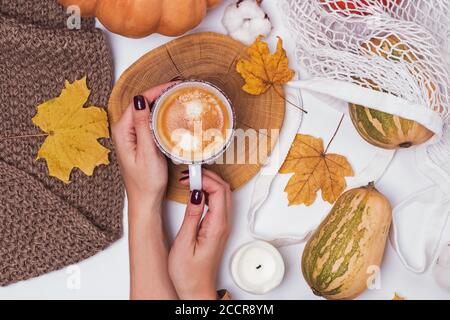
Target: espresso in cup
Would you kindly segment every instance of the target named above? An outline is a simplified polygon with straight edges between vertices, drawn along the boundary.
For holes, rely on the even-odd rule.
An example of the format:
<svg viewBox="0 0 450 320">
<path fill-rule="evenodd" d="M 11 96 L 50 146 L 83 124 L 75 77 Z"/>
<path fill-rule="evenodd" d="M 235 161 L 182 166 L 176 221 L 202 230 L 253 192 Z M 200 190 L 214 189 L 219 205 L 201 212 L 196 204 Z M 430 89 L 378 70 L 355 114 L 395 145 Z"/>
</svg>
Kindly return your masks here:
<svg viewBox="0 0 450 320">
<path fill-rule="evenodd" d="M 218 89 L 204 82 L 186 82 L 177 87 L 171 88 L 159 102 L 156 112 L 155 124 L 158 139 L 163 149 L 172 156 L 182 161 L 195 162 L 203 162 L 222 152 L 228 141 L 233 125 L 233 116 L 230 110 L 229 102 Z"/>
</svg>

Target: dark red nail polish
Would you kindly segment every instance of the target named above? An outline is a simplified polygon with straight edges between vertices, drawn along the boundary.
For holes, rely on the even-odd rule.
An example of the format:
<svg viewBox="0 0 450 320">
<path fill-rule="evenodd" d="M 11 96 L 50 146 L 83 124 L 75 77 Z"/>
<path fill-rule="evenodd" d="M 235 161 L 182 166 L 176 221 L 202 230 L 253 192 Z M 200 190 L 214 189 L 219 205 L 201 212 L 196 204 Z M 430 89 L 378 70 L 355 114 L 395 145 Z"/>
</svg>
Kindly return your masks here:
<svg viewBox="0 0 450 320">
<path fill-rule="evenodd" d="M 189 170 L 185 170 L 180 173 L 184 174 L 188 174 L 189 172 Z"/>
<path fill-rule="evenodd" d="M 208 207 L 209 205 L 209 194 L 205 192 L 205 203 Z"/>
<path fill-rule="evenodd" d="M 140 111 L 145 109 L 146 107 L 145 98 L 141 95 L 139 95 L 134 97 L 134 106 L 136 110 Z"/>
<path fill-rule="evenodd" d="M 185 177 L 181 177 L 179 180 L 180 182 L 183 181 L 187 180 L 189 177 L 190 176 L 183 176 Z"/>
<path fill-rule="evenodd" d="M 203 193 L 202 191 L 198 190 L 193 190 L 191 194 L 191 198 L 190 200 L 192 204 L 196 205 L 200 205 L 202 201 Z"/>
</svg>

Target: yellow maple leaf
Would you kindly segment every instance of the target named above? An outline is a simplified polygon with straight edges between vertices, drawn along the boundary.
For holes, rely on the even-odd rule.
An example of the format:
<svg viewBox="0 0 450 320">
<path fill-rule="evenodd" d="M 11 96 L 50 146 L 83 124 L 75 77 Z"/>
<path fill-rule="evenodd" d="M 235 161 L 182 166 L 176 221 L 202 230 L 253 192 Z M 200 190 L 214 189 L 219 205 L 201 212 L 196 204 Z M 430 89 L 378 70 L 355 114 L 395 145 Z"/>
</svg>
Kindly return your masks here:
<svg viewBox="0 0 450 320">
<path fill-rule="evenodd" d="M 346 185 L 345 176 L 352 176 L 354 174 L 351 166 L 345 157 L 337 154 L 327 154 L 324 149 L 323 140 L 309 135 L 298 134 L 284 163 L 280 170 L 280 173 L 294 173 L 286 186 L 285 190 L 288 194 L 289 205 L 297 205 L 304 204 L 308 206 L 312 205 L 316 199 L 317 192 L 321 189 L 323 200 L 333 204 L 345 189 Z"/>
<path fill-rule="evenodd" d="M 282 85 L 294 78 L 295 72 L 289 68 L 289 62 L 283 47 L 282 39 L 278 37 L 277 51 L 272 55 L 266 42 L 261 41 L 262 36 L 259 36 L 251 46 L 246 50 L 249 56 L 249 60 L 240 59 L 237 64 L 236 67 L 237 72 L 243 77 L 246 82 L 242 89 L 246 92 L 253 95 L 259 95 L 265 93 L 272 87 L 276 85 Z"/>
<path fill-rule="evenodd" d="M 107 114 L 103 109 L 96 107 L 83 107 L 91 93 L 86 84 L 86 76 L 84 78 L 73 83 L 65 82 L 65 86 L 59 97 L 47 101 L 37 107 L 37 113 L 31 121 L 48 135 L 38 152 L 37 159 L 46 159 L 50 177 L 53 176 L 68 184 L 70 175 L 73 168 L 78 168 L 87 175 L 91 176 L 96 166 L 103 164 L 109 164 L 108 156 L 109 150 L 100 144 L 97 139 L 102 138 L 109 138 Z"/>
</svg>

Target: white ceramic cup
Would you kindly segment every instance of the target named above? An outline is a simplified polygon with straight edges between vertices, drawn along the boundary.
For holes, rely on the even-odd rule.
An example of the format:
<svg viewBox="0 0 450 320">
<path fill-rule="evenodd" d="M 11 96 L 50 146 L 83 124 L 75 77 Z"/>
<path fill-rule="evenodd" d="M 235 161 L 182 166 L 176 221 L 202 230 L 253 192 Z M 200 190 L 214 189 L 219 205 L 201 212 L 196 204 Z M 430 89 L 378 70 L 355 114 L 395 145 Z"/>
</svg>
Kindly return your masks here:
<svg viewBox="0 0 450 320">
<path fill-rule="evenodd" d="M 153 106 L 151 119 L 153 136 L 157 145 L 162 152 L 176 164 L 185 164 L 189 166 L 189 170 L 190 190 L 202 190 L 202 165 L 211 163 L 222 155 L 232 143 L 234 135 L 236 122 L 235 117 L 235 113 L 230 100 L 222 90 L 213 84 L 202 80 L 185 80 L 167 89 L 158 97 Z M 222 148 L 205 158 L 191 160 L 193 159 L 183 158 L 177 155 L 172 151 L 168 149 L 158 133 L 157 122 L 158 115 L 166 99 L 176 91 L 185 88 L 191 88 L 194 87 L 200 88 L 209 91 L 218 98 L 219 98 L 227 110 L 230 121 L 229 128 L 227 128 L 227 134 Z"/>
</svg>

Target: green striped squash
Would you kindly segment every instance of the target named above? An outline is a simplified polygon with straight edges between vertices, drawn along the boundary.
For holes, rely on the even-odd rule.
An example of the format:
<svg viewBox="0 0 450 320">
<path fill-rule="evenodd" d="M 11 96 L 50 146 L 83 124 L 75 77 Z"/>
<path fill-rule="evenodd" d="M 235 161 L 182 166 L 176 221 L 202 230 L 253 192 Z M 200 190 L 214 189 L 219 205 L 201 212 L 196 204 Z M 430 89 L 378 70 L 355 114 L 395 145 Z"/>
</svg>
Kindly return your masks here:
<svg viewBox="0 0 450 320">
<path fill-rule="evenodd" d="M 350 190 L 343 194 L 337 201 L 329 214 L 312 236 L 307 243 L 302 258 L 302 272 L 306 281 L 316 295 L 332 300 L 349 299 L 355 298 L 367 289 L 367 284 L 375 269 L 381 265 L 392 216 L 391 204 L 371 183 L 367 186 Z"/>
<path fill-rule="evenodd" d="M 402 118 L 397 116 L 359 105 L 349 104 L 349 112 L 354 125 L 361 137 L 371 144 L 386 149 L 394 149 L 407 148 L 424 143 L 430 139 L 434 134 L 424 126 L 414 121 Z"/>
<path fill-rule="evenodd" d="M 360 105 L 350 104 L 349 108 L 352 121 L 359 134 L 368 142 L 376 146 L 387 149 L 395 149 L 406 148 L 424 143 L 433 136 L 432 132 L 417 122 L 379 111 Z M 419 60 L 417 56 L 407 43 L 394 33 L 387 36 L 384 35 L 370 39 L 367 43 L 363 43 L 362 46 L 367 52 L 395 62 L 413 63 Z M 363 86 L 379 91 L 379 86 L 370 79 L 363 81 L 358 78 L 353 79 Z M 429 99 L 436 94 L 437 86 L 432 82 L 426 85 L 428 92 Z M 416 73 L 424 79 L 430 78 L 419 67 L 415 67 Z"/>
</svg>

